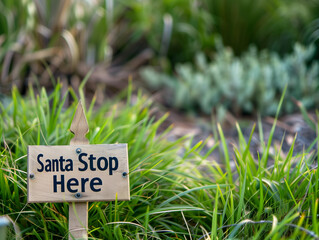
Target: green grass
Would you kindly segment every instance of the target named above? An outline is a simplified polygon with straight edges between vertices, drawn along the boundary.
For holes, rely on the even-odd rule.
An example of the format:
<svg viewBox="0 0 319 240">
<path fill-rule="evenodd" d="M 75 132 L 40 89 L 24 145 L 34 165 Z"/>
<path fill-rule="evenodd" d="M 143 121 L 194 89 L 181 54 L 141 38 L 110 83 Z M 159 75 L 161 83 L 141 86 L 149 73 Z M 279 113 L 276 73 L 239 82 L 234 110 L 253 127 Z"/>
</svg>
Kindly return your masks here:
<svg viewBox="0 0 319 240">
<path fill-rule="evenodd" d="M 158 120 L 152 117 L 152 102 L 143 95 L 139 93 L 136 99 L 131 97 L 132 85 L 122 94 L 128 101 L 122 102 L 122 96 L 95 109 L 93 100 L 91 105 L 85 108 L 90 130 L 88 137 L 91 144 L 114 143 L 128 143 L 129 150 L 131 201 L 97 202 L 89 203 L 89 238 L 94 239 L 239 239 L 243 238 L 256 239 L 313 239 L 319 237 L 318 202 L 319 174 L 316 167 L 317 155 L 302 153 L 292 158 L 294 145 L 284 159 L 280 156 L 280 148 L 274 156 L 268 153 L 273 131 L 258 160 L 254 159 L 249 150 L 251 138 L 246 142 L 238 125 L 239 141 L 238 147 L 228 150 L 222 128 L 218 127 L 220 141 L 205 155 L 199 154 L 207 141 L 196 143 L 186 136 L 176 141 L 168 141 L 166 137 L 170 129 L 160 133 L 159 129 L 166 116 Z M 68 238 L 68 203 L 55 203 L 27 204 L 26 172 L 27 156 L 27 146 L 32 144 L 51 145 L 68 144 L 72 136 L 69 129 L 78 99 L 71 88 L 65 97 L 61 95 L 61 85 L 57 84 L 54 92 L 49 95 L 43 89 L 38 96 L 31 92 L 27 98 L 21 97 L 17 90 L 13 89 L 11 99 L 0 103 L 0 134 L 1 138 L 0 153 L 0 215 L 5 215 L 13 221 L 15 229 L 11 226 L 9 238 L 14 238 L 18 233 L 25 239 L 53 239 Z M 224 152 L 224 163 L 220 164 L 206 160 L 210 152 L 219 149 Z M 70 107 L 64 107 L 64 103 L 67 98 L 74 100 Z M 235 161 L 236 168 L 232 169 L 231 161 Z M 84 100 L 83 92 L 80 88 L 80 97 Z"/>
</svg>

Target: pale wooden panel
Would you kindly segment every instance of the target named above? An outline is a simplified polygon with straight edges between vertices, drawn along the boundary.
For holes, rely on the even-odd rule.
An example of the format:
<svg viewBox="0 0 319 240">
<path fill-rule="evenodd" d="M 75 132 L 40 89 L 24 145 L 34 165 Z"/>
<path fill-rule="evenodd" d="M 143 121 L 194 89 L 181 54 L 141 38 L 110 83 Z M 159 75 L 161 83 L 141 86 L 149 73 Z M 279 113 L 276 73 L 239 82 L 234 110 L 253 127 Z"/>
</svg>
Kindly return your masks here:
<svg viewBox="0 0 319 240">
<path fill-rule="evenodd" d="M 73 204 L 69 202 L 69 240 L 78 239 L 84 240 L 88 239 L 87 233 L 88 223 L 88 202 L 78 202 Z"/>
<path fill-rule="evenodd" d="M 88 202 L 73 202 L 69 204 L 69 240 L 75 239 L 79 239 L 88 240 Z M 74 135 L 69 145 L 85 144 L 89 144 L 89 142 L 85 135 L 89 132 L 89 127 L 87 122 L 81 101 L 80 101 L 77 107 L 75 115 L 70 126 L 70 130 Z"/>
<path fill-rule="evenodd" d="M 129 173 L 128 160 L 127 144 L 102 144 L 98 145 L 78 145 L 56 146 L 28 146 L 28 202 L 77 202 L 100 201 L 111 201 L 116 199 L 121 200 L 130 200 L 129 183 L 129 175 L 123 177 L 123 173 Z M 60 159 L 61 155 L 65 159 L 71 159 L 73 163 L 73 171 L 66 171 L 62 172 L 59 164 L 59 171 L 43 172 L 37 171 L 42 168 L 40 164 L 37 160 L 39 154 L 43 154 L 41 161 L 46 166 L 45 159 Z M 82 195 L 78 198 L 75 197 L 76 193 L 68 191 L 67 186 L 67 181 L 72 178 L 79 180 L 79 186 L 70 186 L 71 190 L 79 190 L 76 192 Z M 87 171 L 79 171 L 79 168 L 83 169 L 84 165 L 79 160 L 79 154 L 75 151 L 80 148 L 82 153 L 86 153 L 89 155 L 83 158 L 88 165 Z M 61 186 L 57 183 L 57 192 L 54 192 L 53 179 L 55 174 L 58 182 L 64 174 L 64 180 L 65 192 L 61 192 Z M 105 157 L 108 161 L 108 168 L 105 170 L 99 170 L 97 166 L 97 158 Z M 89 180 L 94 178 L 99 178 L 102 182 L 101 186 L 96 185 L 92 186 L 97 189 L 101 187 L 101 191 L 95 193 L 90 187 Z M 116 157 L 118 160 L 118 168 L 110 173 L 109 169 L 110 165 L 109 161 L 110 157 Z M 96 159 L 92 161 L 94 170 L 90 169 L 90 162 L 88 158 L 92 153 Z M 84 179 L 88 178 L 89 181 L 83 180 L 86 189 L 82 189 L 81 182 L 82 177 Z M 104 160 L 100 160 L 100 167 L 105 169 Z M 31 179 L 32 173 L 34 177 Z M 75 181 L 70 182 L 75 184 Z M 116 162 L 113 160 L 113 164 Z"/>
</svg>

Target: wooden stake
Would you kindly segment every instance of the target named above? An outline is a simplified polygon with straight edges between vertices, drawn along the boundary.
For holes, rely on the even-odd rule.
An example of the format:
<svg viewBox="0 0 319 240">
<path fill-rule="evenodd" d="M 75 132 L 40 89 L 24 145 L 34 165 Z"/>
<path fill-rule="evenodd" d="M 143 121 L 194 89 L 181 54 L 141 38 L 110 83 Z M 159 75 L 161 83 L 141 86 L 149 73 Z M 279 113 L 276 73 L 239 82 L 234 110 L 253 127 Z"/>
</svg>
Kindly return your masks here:
<svg viewBox="0 0 319 240">
<path fill-rule="evenodd" d="M 88 225 L 88 202 L 78 203 L 80 202 L 74 203 L 69 203 L 69 240 L 74 239 L 88 239 L 88 233 L 87 235 Z M 89 131 L 87 120 L 81 102 L 79 102 L 75 115 L 71 124 L 70 130 L 74 135 L 73 139 L 71 140 L 70 145 L 89 144 L 89 142 L 86 135 Z"/>
</svg>

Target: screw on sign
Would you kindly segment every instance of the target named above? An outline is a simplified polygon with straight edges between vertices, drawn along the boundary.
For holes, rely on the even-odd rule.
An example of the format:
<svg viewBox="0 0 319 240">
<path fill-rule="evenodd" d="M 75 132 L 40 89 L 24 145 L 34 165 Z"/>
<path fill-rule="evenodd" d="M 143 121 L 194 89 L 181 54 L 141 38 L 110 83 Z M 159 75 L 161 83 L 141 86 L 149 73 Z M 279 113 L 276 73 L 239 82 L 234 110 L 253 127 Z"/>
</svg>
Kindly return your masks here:
<svg viewBox="0 0 319 240">
<path fill-rule="evenodd" d="M 129 183 L 129 174 L 127 144 L 106 144 L 90 145 L 85 136 L 89 130 L 86 118 L 81 103 L 79 103 L 71 125 L 70 129 L 74 136 L 69 145 L 57 146 L 28 146 L 28 202 L 69 202 L 69 239 L 88 239 L 88 201 L 97 201 L 130 200 Z"/>
</svg>

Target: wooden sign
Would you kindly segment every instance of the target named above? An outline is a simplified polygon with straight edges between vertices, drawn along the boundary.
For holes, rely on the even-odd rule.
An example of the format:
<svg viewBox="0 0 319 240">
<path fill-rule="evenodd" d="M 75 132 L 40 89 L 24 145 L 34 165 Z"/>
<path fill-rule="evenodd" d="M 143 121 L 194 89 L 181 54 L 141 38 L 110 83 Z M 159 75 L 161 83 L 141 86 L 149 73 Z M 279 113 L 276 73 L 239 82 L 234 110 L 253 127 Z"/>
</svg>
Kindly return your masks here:
<svg viewBox="0 0 319 240">
<path fill-rule="evenodd" d="M 53 146 L 28 146 L 28 202 L 80 202 L 97 201 L 130 200 L 128 170 L 128 161 L 127 144 L 101 144 L 99 145 L 75 145 Z"/>
<path fill-rule="evenodd" d="M 89 131 L 88 125 L 81 102 L 79 102 L 69 130 L 75 135 L 71 140 L 70 145 L 64 146 L 28 146 L 28 202 L 70 202 L 69 207 L 69 240 L 74 239 L 88 239 L 88 201 L 97 201 L 130 200 L 129 181 L 129 173 L 127 144 L 111 144 L 89 145 L 86 135 Z"/>
</svg>

